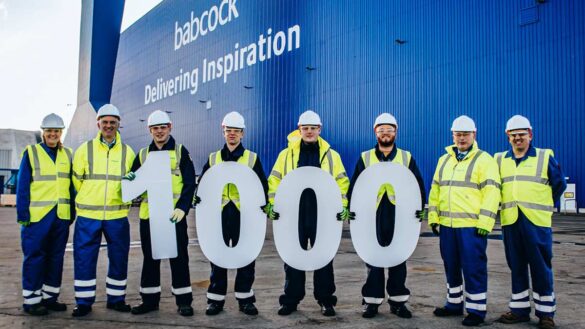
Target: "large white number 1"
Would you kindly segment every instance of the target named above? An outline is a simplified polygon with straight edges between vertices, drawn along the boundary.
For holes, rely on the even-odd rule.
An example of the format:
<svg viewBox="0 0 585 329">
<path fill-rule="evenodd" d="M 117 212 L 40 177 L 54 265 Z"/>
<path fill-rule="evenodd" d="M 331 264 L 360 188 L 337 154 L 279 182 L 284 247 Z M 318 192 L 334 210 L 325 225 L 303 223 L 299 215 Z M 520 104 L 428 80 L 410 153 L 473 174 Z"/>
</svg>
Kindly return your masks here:
<svg viewBox="0 0 585 329">
<path fill-rule="evenodd" d="M 148 195 L 149 216 L 151 239 L 151 246 L 153 259 L 158 259 L 175 258 L 178 254 L 175 228 L 175 224 L 171 223 L 169 219 L 172 213 L 174 205 L 171 179 L 170 158 L 168 151 L 159 151 L 155 152 L 149 152 L 148 156 L 140 168 L 136 173 L 136 178 L 132 181 L 122 180 L 122 195 L 123 201 L 127 202 L 137 197 L 146 191 Z"/>
</svg>

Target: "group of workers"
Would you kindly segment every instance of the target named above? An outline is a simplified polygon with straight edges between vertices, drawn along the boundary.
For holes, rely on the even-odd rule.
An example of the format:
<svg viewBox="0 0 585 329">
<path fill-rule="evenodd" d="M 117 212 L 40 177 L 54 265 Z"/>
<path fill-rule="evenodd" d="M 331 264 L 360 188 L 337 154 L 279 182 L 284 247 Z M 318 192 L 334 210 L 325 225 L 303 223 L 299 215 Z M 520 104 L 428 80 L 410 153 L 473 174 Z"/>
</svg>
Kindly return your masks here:
<svg viewBox="0 0 585 329">
<path fill-rule="evenodd" d="M 462 316 L 465 307 L 467 315 L 461 323 L 466 326 L 479 326 L 485 321 L 487 298 L 487 236 L 491 231 L 499 212 L 503 233 L 506 259 L 512 274 L 512 295 L 508 311 L 498 319 L 507 324 L 530 321 L 530 289 L 540 328 L 554 328 L 555 296 L 553 291 L 551 219 L 555 204 L 567 185 L 552 150 L 532 147 L 533 130 L 527 118 L 517 115 L 507 120 L 506 131 L 511 148 L 492 157 L 477 146 L 475 121 L 464 115 L 454 120 L 451 129 L 454 143 L 438 161 L 428 199 L 428 212 L 425 208 L 426 192 L 421 174 L 411 153 L 396 146 L 398 124 L 394 116 L 386 112 L 376 118 L 372 129 L 378 144 L 360 155 L 350 182 L 339 154 L 320 136 L 323 124 L 317 112 L 306 111 L 299 117 L 297 130 L 289 135 L 287 147 L 281 151 L 267 179 L 258 154 L 244 148 L 242 141 L 246 127 L 242 114 L 229 112 L 221 122 L 225 143 L 222 149 L 210 154 L 201 175 L 214 165 L 226 161 L 234 161 L 251 168 L 257 175 L 264 189 L 266 200 L 263 210 L 269 219 L 278 220 L 280 216 L 273 207 L 275 194 L 281 181 L 290 171 L 303 166 L 318 167 L 331 174 L 340 189 L 343 208 L 336 220 L 351 221 L 356 215 L 350 210 L 352 190 L 359 175 L 368 167 L 380 162 L 393 162 L 409 168 L 417 179 L 423 202 L 415 215 L 418 220 L 427 220 L 434 234 L 440 236 L 440 252 L 444 262 L 447 284 L 447 299 L 445 305 L 434 310 L 435 317 Z M 71 315 L 78 317 L 90 314 L 96 295 L 96 267 L 103 233 L 106 239 L 109 263 L 106 281 L 107 307 L 116 311 L 144 314 L 158 309 L 160 300 L 160 261 L 152 258 L 147 194 L 143 194 L 139 212 L 141 245 L 144 257 L 140 285 L 141 304 L 132 307 L 125 302 L 130 238 L 128 215 L 130 204 L 122 201 L 121 179 L 132 180 L 150 152 L 170 151 L 174 210 L 168 217 L 175 224 L 178 256 L 170 260 L 172 276 L 172 292 L 176 299 L 178 313 L 183 316 L 193 316 L 186 215 L 202 200 L 196 194 L 195 169 L 188 150 L 171 136 L 173 124 L 165 111 L 154 111 L 147 120 L 152 142 L 135 156 L 133 149 L 123 143 L 119 131 L 121 114 L 115 106 L 106 103 L 97 113 L 98 135 L 83 144 L 74 152 L 61 144 L 64 121 L 54 113 L 46 116 L 42 123 L 42 142 L 25 148 L 19 172 L 17 194 L 17 221 L 21 226 L 22 248 L 24 255 L 22 276 L 24 311 L 32 315 L 44 315 L 51 311 L 65 311 L 67 307 L 58 301 L 61 283 L 64 253 L 71 223 L 76 219 L 74 231 L 74 282 L 76 305 Z M 391 312 L 402 318 L 412 318 L 406 304 L 411 294 L 406 285 L 407 268 L 405 262 L 389 269 L 386 283 L 384 269 L 367 264 L 367 279 L 362 288 L 363 318 L 375 317 L 383 301 L 385 283 Z M 383 184 L 378 191 L 376 218 L 377 241 L 382 246 L 389 246 L 395 233 L 396 195 L 391 184 Z M 222 192 L 222 229 L 224 242 L 230 247 L 238 243 L 240 231 L 240 200 L 237 186 L 227 183 Z M 285 278 L 284 292 L 280 297 L 278 314 L 284 316 L 294 313 L 305 294 L 305 272 L 284 264 Z M 316 195 L 308 188 L 301 195 L 299 207 L 299 240 L 304 250 L 315 243 L 317 223 Z M 334 316 L 336 303 L 333 262 L 314 272 L 314 295 L 324 316 Z M 255 276 L 255 262 L 236 270 L 235 296 L 239 303 L 239 310 L 248 315 L 258 315 L 252 286 Z M 211 263 L 210 284 L 207 293 L 207 315 L 216 315 L 223 310 L 227 288 L 227 269 Z"/>
</svg>

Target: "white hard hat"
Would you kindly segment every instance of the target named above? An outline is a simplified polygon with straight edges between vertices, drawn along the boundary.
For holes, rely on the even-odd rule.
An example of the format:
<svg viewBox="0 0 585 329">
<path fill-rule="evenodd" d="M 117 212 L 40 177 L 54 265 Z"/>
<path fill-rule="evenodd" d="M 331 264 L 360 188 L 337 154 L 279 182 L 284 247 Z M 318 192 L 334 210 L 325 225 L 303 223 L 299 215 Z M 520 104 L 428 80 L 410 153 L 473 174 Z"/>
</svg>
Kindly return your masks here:
<svg viewBox="0 0 585 329">
<path fill-rule="evenodd" d="M 165 124 L 170 124 L 171 122 L 169 115 L 165 112 L 160 110 L 156 110 L 149 115 L 147 123 L 148 127 Z"/>
<path fill-rule="evenodd" d="M 225 115 L 222 122 L 222 127 L 231 127 L 236 128 L 245 129 L 245 121 L 243 116 L 239 113 L 235 111 L 234 111 Z"/>
<path fill-rule="evenodd" d="M 526 117 L 519 115 L 514 115 L 514 116 L 510 118 L 507 122 L 506 127 L 506 131 L 516 130 L 521 129 L 532 129 L 531 125 L 529 121 Z"/>
<path fill-rule="evenodd" d="M 65 127 L 64 123 L 61 117 L 56 114 L 52 113 L 43 118 L 42 123 L 40 128 L 43 129 L 47 129 L 51 128 L 58 129 L 64 129 Z"/>
<path fill-rule="evenodd" d="M 379 125 L 388 124 L 393 125 L 397 127 L 397 122 L 394 116 L 388 113 L 383 113 L 377 117 L 374 124 L 374 128 L 375 128 Z"/>
<path fill-rule="evenodd" d="M 456 132 L 474 132 L 476 131 L 476 127 L 474 122 L 470 117 L 463 115 L 454 120 L 452 126 L 451 131 Z"/>
<path fill-rule="evenodd" d="M 309 110 L 306 111 L 300 115 L 298 123 L 298 126 L 305 125 L 313 125 L 322 126 L 322 124 L 319 115 L 313 111 Z"/>
<path fill-rule="evenodd" d="M 98 110 L 96 118 L 98 119 L 104 116 L 115 116 L 119 118 L 120 118 L 120 113 L 118 109 L 118 108 L 111 104 L 105 104 Z"/>
</svg>

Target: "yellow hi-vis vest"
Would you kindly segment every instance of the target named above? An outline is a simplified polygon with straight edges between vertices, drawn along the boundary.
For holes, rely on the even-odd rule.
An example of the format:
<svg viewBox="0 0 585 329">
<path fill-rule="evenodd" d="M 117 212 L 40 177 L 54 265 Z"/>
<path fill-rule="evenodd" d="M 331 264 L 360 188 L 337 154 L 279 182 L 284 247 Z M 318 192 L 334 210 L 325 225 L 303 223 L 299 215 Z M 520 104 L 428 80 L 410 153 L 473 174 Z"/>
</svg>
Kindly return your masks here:
<svg viewBox="0 0 585 329">
<path fill-rule="evenodd" d="M 228 183 L 224 188 L 222 194 L 222 209 L 231 201 L 235 204 L 238 210 L 240 209 L 240 202 L 239 193 L 237 188 L 234 184 Z M 242 156 L 238 157 L 237 163 L 247 166 L 252 169 L 253 169 L 257 158 L 257 154 L 249 150 L 245 150 Z M 219 151 L 211 153 L 209 156 L 209 166 L 211 167 L 222 162 L 221 153 L 221 149 Z"/>
<path fill-rule="evenodd" d="M 493 158 L 486 152 L 479 150 L 477 143 L 474 143 L 473 147 L 462 161 L 457 161 L 453 145 L 446 148 L 447 153 L 440 158 L 435 172 L 429 197 L 429 225 L 436 224 L 456 228 L 475 227 L 490 231 L 493 227 L 501 198 L 500 191 L 500 178 L 497 164 Z"/>
<path fill-rule="evenodd" d="M 76 150 L 73 163 L 73 182 L 78 192 L 76 198 L 76 206 L 78 216 L 99 220 L 109 220 L 127 217 L 131 203 L 122 202 L 121 187 L 121 179 L 130 169 L 135 155 L 131 147 L 122 143 L 120 134 L 117 133 L 115 145 L 111 149 L 101 141 L 100 133 L 95 139 L 85 142 Z"/>
<path fill-rule="evenodd" d="M 289 140 L 289 144 L 287 148 L 281 151 L 275 163 L 268 180 L 268 197 L 270 203 L 274 203 L 276 191 L 283 177 L 289 172 L 297 168 L 300 151 L 300 146 L 303 140 L 299 139 L 297 140 Z M 341 192 L 343 208 L 348 206 L 347 192 L 349 188 L 350 182 L 342 162 L 339 154 L 331 148 L 329 144 L 320 137 L 318 139 L 320 156 L 320 168 L 330 173 L 334 178 Z"/>
<path fill-rule="evenodd" d="M 29 159 L 32 170 L 30 189 L 30 200 L 29 209 L 31 222 L 38 222 L 42 219 L 52 210 L 54 206 L 57 206 L 57 215 L 59 219 L 66 220 L 71 220 L 70 195 L 72 155 L 72 149 L 64 147 L 58 149 L 55 163 L 47 153 L 41 144 L 27 145 L 25 152 L 28 152 Z"/>
<path fill-rule="evenodd" d="M 513 157 L 506 157 L 507 152 L 499 153 L 495 155 L 499 168 L 502 181 L 502 186 L 501 190 L 502 198 L 502 202 L 500 216 L 502 226 L 514 224 L 518 217 L 518 207 L 534 225 L 545 227 L 551 227 L 551 221 L 554 204 L 552 197 L 552 189 L 549 184 L 548 175 L 548 165 L 550 157 L 554 155 L 551 149 L 536 149 L 537 157 L 529 157 L 517 165 Z"/>
<path fill-rule="evenodd" d="M 181 156 L 181 152 L 182 144 L 175 144 L 175 148 L 173 151 L 169 151 L 170 160 L 171 164 L 172 184 L 172 189 L 174 205 L 176 204 L 181 195 L 182 190 L 183 186 L 183 182 L 182 175 L 180 169 Z M 142 201 L 140 205 L 139 218 L 145 220 L 149 220 L 148 197 L 146 191 L 142 196 Z M 148 146 L 139 150 L 139 160 L 142 165 L 146 159 L 149 152 Z"/>
<path fill-rule="evenodd" d="M 393 186 L 390 184 L 383 184 L 380 188 L 378 192 L 377 199 L 377 207 L 378 207 L 385 193 L 392 204 L 395 205 L 395 194 Z M 397 152 L 395 158 L 390 162 L 401 164 L 408 168 L 410 163 L 411 157 L 410 152 L 397 148 Z M 361 157 L 363 162 L 366 168 L 372 165 L 380 162 L 376 155 L 376 149 L 372 149 L 361 153 Z"/>
</svg>

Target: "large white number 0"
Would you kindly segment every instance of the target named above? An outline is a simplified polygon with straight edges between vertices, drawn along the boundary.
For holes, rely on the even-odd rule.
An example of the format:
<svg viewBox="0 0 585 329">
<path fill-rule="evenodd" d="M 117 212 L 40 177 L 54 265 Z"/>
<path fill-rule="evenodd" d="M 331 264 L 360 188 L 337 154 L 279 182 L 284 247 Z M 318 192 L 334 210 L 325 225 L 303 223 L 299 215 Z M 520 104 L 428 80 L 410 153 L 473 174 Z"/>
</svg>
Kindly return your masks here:
<svg viewBox="0 0 585 329">
<path fill-rule="evenodd" d="M 420 231 L 420 223 L 415 217 L 415 211 L 421 207 L 421 197 L 416 178 L 407 167 L 393 163 L 379 163 L 369 167 L 361 173 L 355 184 L 352 194 L 351 208 L 356 214 L 356 219 L 350 223 L 352 242 L 357 253 L 367 264 L 378 267 L 393 267 L 408 259 L 416 247 Z M 386 247 L 380 246 L 376 237 L 376 202 L 378 191 L 381 185 L 389 182 L 394 188 L 396 204 L 394 236 L 390 245 Z"/>
<path fill-rule="evenodd" d="M 140 168 L 136 173 L 136 178 L 132 181 L 122 180 L 122 195 L 123 201 L 127 202 L 137 197 L 146 191 L 148 195 L 149 216 L 151 239 L 151 246 L 153 259 L 158 259 L 175 258 L 178 254 L 175 228 L 175 224 L 171 223 L 169 219 L 172 213 L 174 205 L 171 179 L 170 158 L 168 151 L 159 151 L 155 152 L 149 152 L 146 159 Z"/>
<path fill-rule="evenodd" d="M 336 220 L 336 214 L 342 210 L 341 194 L 338 186 L 331 175 L 321 169 L 313 167 L 302 167 L 292 171 L 285 176 L 280 184 L 275 197 L 275 211 L 280 212 L 280 219 L 273 222 L 274 242 L 280 256 L 286 264 L 298 270 L 309 271 L 320 269 L 329 263 L 334 257 L 340 244 L 342 231 L 342 222 Z M 298 217 L 300 196 L 307 187 L 313 189 L 317 199 L 317 230 L 314 244 L 310 250 L 304 250 L 299 243 L 298 234 Z"/>
<path fill-rule="evenodd" d="M 264 192 L 260 181 L 255 172 L 248 167 L 234 162 L 223 162 L 210 168 L 203 176 L 198 188 L 198 194 L 202 201 L 196 208 L 196 228 L 200 246 L 205 256 L 213 263 L 223 268 L 232 269 L 240 268 L 249 264 L 257 258 L 263 246 L 266 230 L 266 215 L 261 211 L 261 206 L 265 204 Z M 240 237 L 236 246 L 228 248 L 222 237 L 221 203 L 223 187 L 229 183 L 235 184 L 238 190 L 240 201 Z"/>
</svg>

